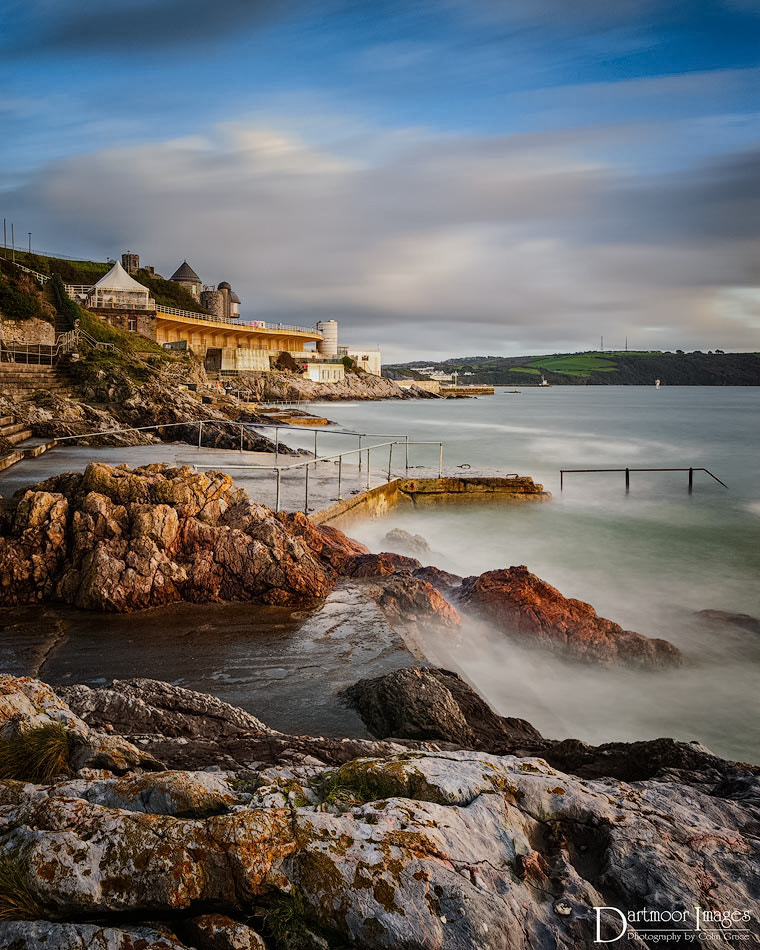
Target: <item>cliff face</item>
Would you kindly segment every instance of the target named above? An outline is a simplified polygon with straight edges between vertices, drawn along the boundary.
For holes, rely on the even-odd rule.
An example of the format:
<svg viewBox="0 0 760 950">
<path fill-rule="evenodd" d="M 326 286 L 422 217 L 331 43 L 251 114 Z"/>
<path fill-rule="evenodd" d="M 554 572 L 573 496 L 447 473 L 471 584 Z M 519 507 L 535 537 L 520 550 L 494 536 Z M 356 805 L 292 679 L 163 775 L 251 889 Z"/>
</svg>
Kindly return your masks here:
<svg viewBox="0 0 760 950">
<path fill-rule="evenodd" d="M 124 739 L 95 731 L 43 683 L 0 677 L 0 762 L 6 767 L 9 744 L 40 735 L 40 728 L 63 738 L 65 750 L 58 771 L 41 782 L 19 772 L 0 781 L 0 944 L 19 950 L 40 948 L 175 950 L 250 947 L 277 949 L 341 947 L 436 950 L 575 950 L 594 947 L 598 925 L 605 940 L 620 934 L 626 914 L 644 909 L 665 923 L 631 925 L 625 943 L 639 950 L 649 945 L 645 931 L 695 930 L 695 915 L 731 915 L 731 936 L 740 931 L 747 947 L 760 940 L 755 898 L 760 880 L 757 829 L 760 789 L 757 775 L 703 754 L 693 769 L 638 782 L 586 779 L 553 768 L 542 758 L 437 749 L 431 746 L 370 752 L 332 768 L 315 753 L 306 757 L 285 745 L 273 762 L 258 761 L 239 771 L 166 769 Z M 266 739 L 270 730 L 241 713 L 236 728 Z M 139 708 L 140 682 L 121 690 L 123 702 Z M 195 695 L 177 691 L 176 706 L 192 707 Z M 175 689 L 165 684 L 165 705 Z"/>
</svg>

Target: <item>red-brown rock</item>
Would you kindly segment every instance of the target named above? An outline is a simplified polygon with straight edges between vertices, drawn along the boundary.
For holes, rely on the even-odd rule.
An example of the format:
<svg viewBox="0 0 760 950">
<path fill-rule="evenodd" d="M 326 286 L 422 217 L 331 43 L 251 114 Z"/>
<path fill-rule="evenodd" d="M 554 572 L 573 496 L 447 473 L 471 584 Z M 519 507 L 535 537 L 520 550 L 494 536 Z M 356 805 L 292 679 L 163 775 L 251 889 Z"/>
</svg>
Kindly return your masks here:
<svg viewBox="0 0 760 950">
<path fill-rule="evenodd" d="M 619 662 L 649 668 L 678 665 L 681 659 L 679 651 L 666 640 L 645 637 L 597 615 L 592 606 L 579 600 L 565 598 L 558 590 L 528 571 L 524 565 L 487 572 L 477 577 L 464 578 L 457 603 L 475 610 L 498 624 L 503 631 L 514 638 L 550 647 L 575 659 L 591 662 Z"/>
<path fill-rule="evenodd" d="M 370 554 L 370 549 L 361 543 L 350 538 L 338 529 L 328 525 L 316 525 L 302 512 L 287 513 L 280 512 L 276 515 L 289 534 L 300 539 L 312 553 L 324 564 L 328 565 L 339 574 L 346 574 L 346 565 L 355 558 Z"/>
<path fill-rule="evenodd" d="M 389 552 L 384 552 L 379 554 L 366 554 L 357 556 L 351 559 L 346 563 L 345 574 L 354 578 L 371 578 L 393 574 L 404 571 L 412 571 L 422 567 L 421 563 L 416 559 Z"/>
</svg>

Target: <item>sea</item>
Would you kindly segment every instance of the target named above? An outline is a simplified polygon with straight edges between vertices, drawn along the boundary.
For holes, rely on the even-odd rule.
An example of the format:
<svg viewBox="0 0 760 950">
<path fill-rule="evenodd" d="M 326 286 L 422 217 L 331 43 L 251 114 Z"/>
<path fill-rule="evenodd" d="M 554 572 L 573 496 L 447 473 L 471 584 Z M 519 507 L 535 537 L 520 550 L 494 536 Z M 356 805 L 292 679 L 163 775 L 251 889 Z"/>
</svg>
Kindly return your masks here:
<svg viewBox="0 0 760 950">
<path fill-rule="evenodd" d="M 652 387 L 598 386 L 496 388 L 493 395 L 471 398 L 311 404 L 307 408 L 335 423 L 319 432 L 320 456 L 347 450 L 361 432 L 366 476 L 366 447 L 408 437 L 410 447 L 393 446 L 390 475 L 443 473 L 449 475 L 530 475 L 552 495 L 551 502 L 532 504 L 443 505 L 414 510 L 400 509 L 382 518 L 351 523 L 349 533 L 376 551 L 388 549 L 387 532 L 396 527 L 424 538 L 431 551 L 423 560 L 464 576 L 521 563 L 565 594 L 592 604 L 597 613 L 643 635 L 668 639 L 681 649 L 685 662 L 675 670 L 649 672 L 571 662 L 545 651 L 525 648 L 488 624 L 466 618 L 460 630 L 421 633 L 418 644 L 429 662 L 460 672 L 500 714 L 526 718 L 548 737 L 576 737 L 592 743 L 665 737 L 701 742 L 723 757 L 760 762 L 760 634 L 752 625 L 704 618 L 702 610 L 760 618 L 760 389 L 739 387 Z M 285 732 L 364 735 L 359 719 L 342 706 L 337 691 L 352 680 L 416 662 L 387 632 L 378 616 L 339 592 L 324 615 L 238 605 L 167 608 L 116 618 L 50 607 L 0 612 L 0 669 L 38 675 L 54 684 L 151 675 L 222 696 Z M 374 485 L 388 477 L 388 446 L 371 450 L 369 478 Z M 312 432 L 280 433 L 293 447 L 314 448 Z M 88 450 L 103 461 L 123 461 L 111 450 Z"/>
</svg>

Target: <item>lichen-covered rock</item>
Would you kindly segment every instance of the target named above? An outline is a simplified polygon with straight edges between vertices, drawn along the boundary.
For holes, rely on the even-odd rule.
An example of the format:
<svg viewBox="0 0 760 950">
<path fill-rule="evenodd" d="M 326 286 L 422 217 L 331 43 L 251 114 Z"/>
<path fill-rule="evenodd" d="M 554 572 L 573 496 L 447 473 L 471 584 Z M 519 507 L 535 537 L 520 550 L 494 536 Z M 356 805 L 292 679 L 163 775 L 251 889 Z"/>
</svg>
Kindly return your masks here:
<svg viewBox="0 0 760 950">
<path fill-rule="evenodd" d="M 190 920 L 186 927 L 193 940 L 194 945 L 204 950 L 267 950 L 266 945 L 262 937 L 252 928 L 223 914 L 206 914 Z"/>
<path fill-rule="evenodd" d="M 148 752 L 142 750 L 121 736 L 100 733 L 94 730 L 70 709 L 49 686 L 35 679 L 0 674 L 0 737 L 10 737 L 53 724 L 64 726 L 68 739 L 66 755 L 68 769 L 75 773 L 85 769 L 104 770 L 109 773 L 122 774 L 135 770 L 157 770 L 162 767 L 160 762 Z"/>
<path fill-rule="evenodd" d="M 0 945 L 12 947 L 52 946 L 120 950 L 178 950 L 185 946 L 260 950 L 259 922 L 278 947 L 342 945 L 374 950 L 410 947 L 426 950 L 572 950 L 595 946 L 597 908 L 659 912 L 658 933 L 678 935 L 685 925 L 696 933 L 694 914 L 738 913 L 732 934 L 741 929 L 746 947 L 760 942 L 760 924 L 755 909 L 760 880 L 760 779 L 754 770 L 709 757 L 704 749 L 681 755 L 681 768 L 630 784 L 616 779 L 585 779 L 562 772 L 537 757 L 420 749 L 355 759 L 328 770 L 315 761 L 249 769 L 239 775 L 175 771 L 121 778 L 85 777 L 47 783 L 0 782 L 0 857 L 6 888 L 0 891 L 1 913 L 37 918 L 0 923 Z M 52 710 L 62 707 L 44 686 L 19 683 L 17 691 Z M 641 950 L 650 944 L 642 924 L 629 927 L 625 945 Z M 155 930 L 156 919 L 171 919 L 174 933 Z M 674 751 L 664 749 L 659 761 L 666 764 Z M 131 922 L 106 928 L 108 919 Z"/>
<path fill-rule="evenodd" d="M 475 611 L 495 622 L 504 633 L 525 642 L 555 649 L 574 659 L 589 662 L 624 663 L 645 668 L 669 667 L 680 664 L 681 657 L 678 649 L 666 640 L 649 638 L 623 628 L 614 622 L 598 616 L 591 605 L 578 600 L 565 598 L 558 590 L 528 571 L 524 565 L 484 573 L 477 577 L 464 578 L 458 593 L 458 604 Z"/>
<path fill-rule="evenodd" d="M 126 929 L 83 923 L 68 923 L 45 921 L 6 920 L 0 922 L 0 946 L 9 950 L 193 950 L 190 946 L 167 934 L 163 934 L 149 927 L 136 926 Z"/>
</svg>

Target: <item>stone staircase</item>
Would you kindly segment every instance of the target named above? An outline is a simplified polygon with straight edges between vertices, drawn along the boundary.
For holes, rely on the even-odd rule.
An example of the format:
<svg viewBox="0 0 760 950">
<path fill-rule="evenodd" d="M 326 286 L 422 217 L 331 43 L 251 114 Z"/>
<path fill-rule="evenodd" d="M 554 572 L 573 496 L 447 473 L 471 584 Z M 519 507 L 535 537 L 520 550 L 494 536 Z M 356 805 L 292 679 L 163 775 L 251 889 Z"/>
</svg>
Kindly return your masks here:
<svg viewBox="0 0 760 950">
<path fill-rule="evenodd" d="M 43 390 L 50 393 L 64 393 L 68 390 L 65 382 L 60 379 L 55 366 L 12 362 L 0 362 L 0 393 L 24 400 L 30 400 L 36 391 Z"/>
<path fill-rule="evenodd" d="M 55 445 L 55 440 L 45 441 L 33 440 L 30 445 L 25 444 L 33 438 L 32 430 L 25 423 L 17 421 L 16 417 L 11 415 L 0 416 L 0 473 L 21 460 L 39 456 Z"/>
</svg>

